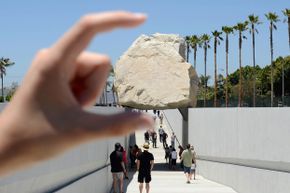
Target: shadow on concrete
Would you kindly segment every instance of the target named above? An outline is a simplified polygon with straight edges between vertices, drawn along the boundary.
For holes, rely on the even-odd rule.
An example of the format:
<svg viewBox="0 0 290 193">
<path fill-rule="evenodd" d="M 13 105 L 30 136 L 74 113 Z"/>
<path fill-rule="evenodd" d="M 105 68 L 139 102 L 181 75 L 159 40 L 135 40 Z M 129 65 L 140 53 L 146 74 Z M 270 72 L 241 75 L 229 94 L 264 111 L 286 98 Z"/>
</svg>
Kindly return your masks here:
<svg viewBox="0 0 290 193">
<path fill-rule="evenodd" d="M 183 170 L 180 166 L 180 164 L 177 164 L 175 170 L 174 169 L 170 169 L 169 166 L 169 164 L 167 163 L 155 163 L 154 166 L 153 171 L 167 171 L 171 172 L 178 171 L 183 171 Z"/>
</svg>

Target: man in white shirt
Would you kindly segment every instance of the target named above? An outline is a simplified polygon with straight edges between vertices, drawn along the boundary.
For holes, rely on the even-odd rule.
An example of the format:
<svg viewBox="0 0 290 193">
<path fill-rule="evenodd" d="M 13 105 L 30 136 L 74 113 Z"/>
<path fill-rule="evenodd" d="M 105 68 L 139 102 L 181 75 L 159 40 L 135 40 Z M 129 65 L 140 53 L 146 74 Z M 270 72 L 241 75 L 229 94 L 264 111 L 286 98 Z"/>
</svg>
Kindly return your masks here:
<svg viewBox="0 0 290 193">
<path fill-rule="evenodd" d="M 160 142 L 161 143 L 164 141 L 162 140 L 163 138 L 164 129 L 163 129 L 161 124 L 159 130 L 158 128 Z"/>
</svg>

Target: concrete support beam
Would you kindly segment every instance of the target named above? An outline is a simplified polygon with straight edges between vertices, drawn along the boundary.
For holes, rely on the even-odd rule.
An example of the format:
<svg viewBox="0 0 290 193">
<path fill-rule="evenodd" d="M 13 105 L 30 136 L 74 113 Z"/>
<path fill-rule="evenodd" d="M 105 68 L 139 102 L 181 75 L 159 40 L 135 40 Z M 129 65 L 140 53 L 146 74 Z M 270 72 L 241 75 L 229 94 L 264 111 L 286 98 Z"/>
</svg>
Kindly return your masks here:
<svg viewBox="0 0 290 193">
<path fill-rule="evenodd" d="M 178 109 L 181 114 L 183 119 L 182 124 L 182 146 L 185 147 L 188 143 L 188 132 L 189 134 L 188 129 L 188 108 L 180 108 Z"/>
</svg>

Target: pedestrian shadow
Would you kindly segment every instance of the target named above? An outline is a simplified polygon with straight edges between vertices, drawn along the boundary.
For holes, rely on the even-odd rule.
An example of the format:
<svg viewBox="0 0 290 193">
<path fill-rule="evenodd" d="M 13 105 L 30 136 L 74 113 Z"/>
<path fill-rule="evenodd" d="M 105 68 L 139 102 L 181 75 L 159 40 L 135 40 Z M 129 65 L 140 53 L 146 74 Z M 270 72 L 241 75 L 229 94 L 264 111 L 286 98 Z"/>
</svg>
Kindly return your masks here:
<svg viewBox="0 0 290 193">
<path fill-rule="evenodd" d="M 155 163 L 153 169 L 153 171 L 164 171 L 173 172 L 177 171 L 175 172 L 183 171 L 183 169 L 179 166 L 181 165 L 177 164 L 175 170 L 174 169 L 170 169 L 169 166 L 169 164 L 167 163 Z"/>
<path fill-rule="evenodd" d="M 177 164 L 176 169 L 176 170 L 169 169 L 169 167 L 168 163 L 155 163 L 153 169 L 153 171 L 156 171 L 179 172 L 184 170 L 179 166 L 181 165 Z M 133 180 L 137 180 L 137 178 L 134 179 L 134 175 L 137 174 L 135 167 L 133 170 L 132 168 L 132 170 L 128 172 L 128 175 L 129 179 L 124 179 L 124 184 L 123 189 L 124 193 L 126 193 L 129 185 Z M 110 192 L 113 193 L 113 190 Z"/>
</svg>

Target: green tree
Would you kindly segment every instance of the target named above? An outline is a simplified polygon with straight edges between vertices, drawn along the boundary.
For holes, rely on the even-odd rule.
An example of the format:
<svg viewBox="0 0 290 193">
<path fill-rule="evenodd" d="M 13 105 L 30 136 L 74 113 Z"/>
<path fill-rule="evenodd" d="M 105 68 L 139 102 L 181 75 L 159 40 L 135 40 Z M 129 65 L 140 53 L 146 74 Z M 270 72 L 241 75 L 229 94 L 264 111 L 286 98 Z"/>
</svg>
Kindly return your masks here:
<svg viewBox="0 0 290 193">
<path fill-rule="evenodd" d="M 248 16 L 249 23 L 251 24 L 250 32 L 252 36 L 252 48 L 253 64 L 253 69 L 255 69 L 256 63 L 256 57 L 255 48 L 256 50 L 255 43 L 255 34 L 259 32 L 258 31 L 256 28 L 256 25 L 258 25 L 262 23 L 259 21 L 259 17 L 253 14 Z M 253 78 L 253 107 L 257 106 L 256 105 L 256 75 L 254 71 Z"/>
<path fill-rule="evenodd" d="M 290 48 L 290 9 L 285 9 L 284 11 L 283 9 L 283 14 L 288 18 L 283 21 L 288 23 L 288 38 L 289 50 Z M 282 66 L 282 104 L 284 107 L 284 103 L 285 89 L 285 77 L 284 66 Z"/>
<path fill-rule="evenodd" d="M 196 65 L 197 49 L 199 47 L 201 47 L 201 41 L 199 37 L 195 35 L 194 35 L 190 37 L 190 45 L 193 50 L 194 56 L 194 69 L 196 69 Z"/>
<path fill-rule="evenodd" d="M 221 74 L 219 74 L 217 80 L 217 98 L 220 100 L 224 99 L 225 95 L 224 97 L 225 91 L 225 79 L 223 75 Z"/>
<path fill-rule="evenodd" d="M 226 35 L 226 44 L 225 48 L 226 54 L 226 71 L 225 88 L 226 88 L 225 93 L 225 106 L 228 107 L 228 89 L 229 91 L 228 84 L 228 70 L 229 58 L 228 60 L 229 56 L 229 34 L 233 33 L 234 29 L 232 28 L 234 27 L 224 26 L 223 25 L 222 30 Z"/>
<path fill-rule="evenodd" d="M 239 91 L 238 106 L 241 107 L 242 103 L 242 91 L 243 93 L 242 86 L 242 55 L 242 43 L 243 39 L 246 39 L 246 36 L 242 35 L 244 34 L 242 33 L 248 29 L 248 21 L 239 23 L 233 28 L 237 31 L 238 31 L 239 35 L 239 66 L 240 72 L 239 79 Z"/>
<path fill-rule="evenodd" d="M 205 94 L 205 90 L 204 86 L 206 82 L 207 82 L 212 78 L 208 75 L 205 77 L 204 75 L 200 75 L 199 80 L 199 85 L 198 100 L 204 100 L 204 97 L 206 96 L 206 100 L 208 100 L 212 99 L 213 95 L 213 89 L 210 88 L 212 87 L 208 87 L 207 90 L 206 95 Z"/>
<path fill-rule="evenodd" d="M 274 92 L 275 96 L 281 96 L 282 98 L 281 92 L 283 88 L 282 87 L 282 77 L 281 75 L 283 72 L 284 69 L 285 79 L 285 95 L 288 95 L 289 97 L 290 91 L 290 56 L 287 57 L 278 57 L 273 63 L 274 69 L 275 69 L 273 74 L 274 78 Z"/>
<path fill-rule="evenodd" d="M 273 51 L 274 53 L 273 48 L 273 29 L 276 30 L 277 28 L 277 26 L 275 25 L 279 20 L 278 14 L 270 12 L 266 14 L 265 15 L 270 24 L 269 28 L 270 32 L 270 47 L 271 63 L 271 107 L 273 107 L 274 91 L 273 93 L 274 89 L 273 71 Z"/>
<path fill-rule="evenodd" d="M 222 32 L 220 32 L 216 30 L 212 33 L 212 34 L 214 38 L 214 107 L 217 107 L 217 78 L 218 80 L 217 73 L 217 46 L 220 45 L 220 41 L 224 40 L 223 39 L 221 36 Z"/>
<path fill-rule="evenodd" d="M 17 82 L 13 82 L 9 88 L 9 90 L 7 96 L 5 97 L 6 99 L 6 101 L 10 101 L 17 89 L 19 87 Z"/>
<path fill-rule="evenodd" d="M 9 58 L 3 58 L 3 56 L 0 60 L 0 70 L 1 82 L 2 90 L 1 88 L 1 93 L 2 101 L 4 102 L 4 77 L 6 74 L 6 68 L 10 66 L 14 65 L 14 62 L 11 62 Z"/>
<path fill-rule="evenodd" d="M 252 103 L 249 101 L 252 101 L 250 96 L 254 95 L 253 94 L 253 78 L 257 72 L 258 73 L 259 73 L 261 69 L 260 68 L 257 64 L 255 67 L 255 68 L 251 66 L 246 66 L 241 68 L 243 73 L 242 74 L 243 84 L 242 84 L 244 96 L 245 100 L 246 98 L 248 102 L 248 106 Z M 232 89 L 232 95 L 235 99 L 236 98 L 239 96 L 239 85 L 241 81 L 240 80 L 240 69 L 237 69 L 236 71 L 229 75 L 229 84 Z"/>
<path fill-rule="evenodd" d="M 210 43 L 211 38 L 212 37 L 207 34 L 203 34 L 201 37 L 201 43 L 203 44 L 204 54 L 204 77 L 207 77 L 207 51 L 210 47 L 209 43 Z M 204 84 L 204 107 L 206 107 L 206 103 L 207 89 L 207 81 L 205 81 Z"/>
</svg>

